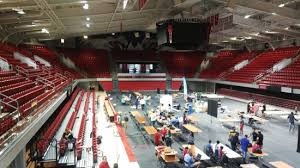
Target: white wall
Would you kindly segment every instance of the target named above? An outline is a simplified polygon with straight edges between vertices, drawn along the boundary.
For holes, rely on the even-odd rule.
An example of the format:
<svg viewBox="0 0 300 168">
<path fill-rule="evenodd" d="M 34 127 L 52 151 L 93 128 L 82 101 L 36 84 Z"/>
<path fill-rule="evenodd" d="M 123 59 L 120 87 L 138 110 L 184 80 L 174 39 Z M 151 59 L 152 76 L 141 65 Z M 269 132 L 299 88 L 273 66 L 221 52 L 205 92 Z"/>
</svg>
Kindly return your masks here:
<svg viewBox="0 0 300 168">
<path fill-rule="evenodd" d="M 18 59 L 19 60 L 23 63 L 25 63 L 29 66 L 34 67 L 32 68 L 37 69 L 37 65 L 36 62 L 29 58 L 17 52 L 14 52 L 14 58 Z"/>
<path fill-rule="evenodd" d="M 0 60 L 0 69 L 3 70 L 9 70 L 9 64 L 5 61 L 1 59 Z"/>
<path fill-rule="evenodd" d="M 51 67 L 51 64 L 47 61 L 42 58 L 38 57 L 40 56 L 34 55 L 34 59 L 42 64 L 43 64 L 48 67 Z"/>
</svg>

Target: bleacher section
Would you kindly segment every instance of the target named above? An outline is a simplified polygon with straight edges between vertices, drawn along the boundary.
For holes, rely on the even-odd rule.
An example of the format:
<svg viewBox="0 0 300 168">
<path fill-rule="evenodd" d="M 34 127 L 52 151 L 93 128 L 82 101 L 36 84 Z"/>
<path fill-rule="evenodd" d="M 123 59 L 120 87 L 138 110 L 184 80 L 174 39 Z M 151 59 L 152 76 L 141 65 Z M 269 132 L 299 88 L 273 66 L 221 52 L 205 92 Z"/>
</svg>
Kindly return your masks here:
<svg viewBox="0 0 300 168">
<path fill-rule="evenodd" d="M 47 61 L 57 70 L 64 75 L 65 75 L 71 78 L 76 78 L 80 77 L 80 74 L 74 70 L 68 68 L 60 62 L 59 57 L 57 53 L 50 49 L 45 46 L 37 45 L 25 45 L 22 47 L 29 49 L 32 53 L 32 55 L 37 55 L 41 58 Z"/>
<path fill-rule="evenodd" d="M 169 73 L 172 77 L 194 77 L 194 76 L 197 71 L 197 69 L 200 65 L 204 58 L 204 56 L 202 53 L 196 52 L 161 52 L 160 54 L 161 58 L 165 65 Z"/>
<path fill-rule="evenodd" d="M 60 126 L 68 111 L 72 105 L 75 99 L 79 93 L 80 90 L 77 88 L 72 95 L 70 99 L 64 106 L 60 111 L 54 121 L 49 127 L 45 133 L 44 132 L 43 141 L 38 142 L 38 150 L 41 156 L 43 156 L 46 150 L 49 145 L 50 142 L 54 136 Z"/>
<path fill-rule="evenodd" d="M 60 49 L 60 52 L 62 52 L 64 56 L 70 58 L 80 69 L 85 71 L 86 72 L 88 77 L 95 78 L 104 78 L 111 77 L 111 75 L 109 67 L 109 61 L 107 53 L 108 52 L 104 50 L 90 49 L 83 49 L 79 51 L 80 50 L 72 49 Z"/>
<path fill-rule="evenodd" d="M 48 68 L 39 64 L 36 70 L 21 61 L 14 58 L 13 53 L 16 52 L 20 52 L 24 54 L 24 57 L 28 57 L 29 59 L 33 59 L 31 53 L 23 49 L 20 49 L 11 45 L 7 44 L 0 43 L 0 57 L 7 61 L 10 66 L 10 70 L 0 70 L 0 86 L 1 114 L 0 135 L 4 134 L 8 130 L 14 126 L 18 121 L 26 117 L 37 109 L 41 107 L 48 100 L 56 94 L 60 92 L 62 88 L 68 85 L 72 81 L 72 77 L 68 78 L 62 75 L 63 71 L 61 71 L 56 68 Z"/>
<path fill-rule="evenodd" d="M 296 106 L 299 107 L 300 103 L 299 101 L 295 101 L 281 98 L 274 97 L 257 94 L 246 92 L 239 91 L 222 88 L 217 91 L 218 94 L 226 95 L 228 96 L 246 100 L 254 100 L 261 103 L 266 104 L 272 105 L 276 106 L 290 109 L 294 109 Z"/>
<path fill-rule="evenodd" d="M 254 60 L 244 67 L 242 69 L 235 71 L 226 77 L 225 78 L 226 80 L 236 82 L 251 83 L 255 82 L 258 78 L 257 77 L 262 76 L 275 64 L 286 58 L 289 58 L 295 56 L 299 49 L 299 47 L 289 47 L 287 48 L 279 48 L 273 51 L 271 49 L 262 53 L 255 58 Z"/>
<path fill-rule="evenodd" d="M 272 73 L 268 75 L 260 81 L 257 82 L 258 84 L 263 85 L 276 85 L 295 88 L 300 88 L 300 61 L 299 57 L 296 61 L 285 68 L 277 72 Z"/>
<path fill-rule="evenodd" d="M 232 68 L 237 64 L 244 60 L 248 60 L 252 58 L 252 57 L 256 55 L 256 52 L 251 53 L 249 52 L 229 51 L 222 51 L 218 53 L 217 54 L 217 55 L 211 59 L 210 60 L 210 65 L 208 69 L 203 70 L 200 74 L 200 78 L 211 79 L 218 79 L 224 74 L 231 68 Z"/>
</svg>

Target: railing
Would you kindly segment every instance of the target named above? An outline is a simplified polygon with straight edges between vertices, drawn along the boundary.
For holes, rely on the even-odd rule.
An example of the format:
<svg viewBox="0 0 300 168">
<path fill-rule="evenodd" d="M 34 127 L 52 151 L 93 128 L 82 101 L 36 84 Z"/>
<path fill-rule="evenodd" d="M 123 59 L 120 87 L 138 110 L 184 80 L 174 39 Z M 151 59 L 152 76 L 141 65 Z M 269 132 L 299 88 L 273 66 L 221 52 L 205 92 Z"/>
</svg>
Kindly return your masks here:
<svg viewBox="0 0 300 168">
<path fill-rule="evenodd" d="M 262 73 L 261 73 L 254 78 L 254 81 L 258 81 L 259 80 L 263 77 L 273 72 L 273 67 L 270 68 L 264 72 Z"/>
<path fill-rule="evenodd" d="M 12 115 L 16 113 L 18 117 L 18 122 L 19 120 L 20 115 L 19 108 L 19 104 L 17 100 L 10 97 L 0 92 L 0 96 L 2 99 L 0 99 L 0 104 L 3 104 L 8 106 L 14 109 L 15 110 L 11 113 L 9 114 L 13 114 Z M 5 98 L 11 100 L 8 102 L 4 102 L 3 99 L 5 99 Z M 16 102 L 16 106 L 15 106 L 9 103 L 13 103 L 11 102 Z M 0 120 L 1 122 L 3 118 L 0 118 Z"/>
<path fill-rule="evenodd" d="M 36 79 L 36 81 L 41 83 L 47 86 L 52 88 L 53 90 L 55 87 L 55 86 L 53 82 L 46 79 L 42 77 L 38 76 Z"/>
<path fill-rule="evenodd" d="M 24 74 L 27 78 L 29 75 L 29 70 L 26 69 L 22 67 L 18 66 L 16 66 L 16 71 L 20 74 Z"/>
<path fill-rule="evenodd" d="M 63 75 L 59 73 L 57 73 L 56 72 L 55 77 L 57 77 L 63 80 L 67 80 L 68 78 Z"/>
</svg>

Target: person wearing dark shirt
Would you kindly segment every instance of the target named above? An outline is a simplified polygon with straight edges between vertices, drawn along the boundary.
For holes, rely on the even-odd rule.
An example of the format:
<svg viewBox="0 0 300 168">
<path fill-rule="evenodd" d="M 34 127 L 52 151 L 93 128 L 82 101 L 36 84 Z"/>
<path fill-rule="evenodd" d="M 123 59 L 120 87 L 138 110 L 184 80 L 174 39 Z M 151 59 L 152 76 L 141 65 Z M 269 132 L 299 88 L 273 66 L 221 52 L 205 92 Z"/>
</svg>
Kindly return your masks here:
<svg viewBox="0 0 300 168">
<path fill-rule="evenodd" d="M 257 135 L 256 128 L 253 128 L 253 130 L 251 134 L 252 138 L 253 143 L 254 142 L 257 141 L 258 133 Z"/>
<path fill-rule="evenodd" d="M 295 121 L 298 121 L 295 117 L 293 112 L 292 111 L 290 115 L 289 113 L 288 119 L 287 117 L 289 124 L 289 133 L 290 131 L 294 132 L 295 126 Z"/>
<path fill-rule="evenodd" d="M 236 151 L 236 148 L 239 141 L 239 135 L 237 132 L 230 140 L 232 150 L 235 151 Z"/>
<path fill-rule="evenodd" d="M 212 156 L 213 154 L 213 150 L 211 142 L 212 142 L 210 139 L 209 141 L 205 148 L 205 151 L 208 156 Z"/>
<path fill-rule="evenodd" d="M 250 141 L 249 143 L 248 137 L 246 134 L 245 137 L 241 139 L 240 143 L 241 145 L 241 149 L 243 156 L 243 162 L 245 163 L 247 155 L 248 148 Z"/>
<path fill-rule="evenodd" d="M 262 133 L 260 132 L 262 131 L 258 131 L 257 143 L 260 147 L 261 149 L 263 145 L 263 141 L 264 137 Z"/>
</svg>

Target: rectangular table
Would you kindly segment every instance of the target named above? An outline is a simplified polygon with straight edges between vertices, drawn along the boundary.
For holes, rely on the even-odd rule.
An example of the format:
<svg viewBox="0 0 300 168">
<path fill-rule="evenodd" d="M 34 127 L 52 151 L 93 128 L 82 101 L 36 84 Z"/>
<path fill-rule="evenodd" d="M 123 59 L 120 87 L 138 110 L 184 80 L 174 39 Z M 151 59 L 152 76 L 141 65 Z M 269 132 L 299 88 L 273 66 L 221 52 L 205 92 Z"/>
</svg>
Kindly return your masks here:
<svg viewBox="0 0 300 168">
<path fill-rule="evenodd" d="M 254 164 L 241 164 L 240 167 L 243 168 L 260 168 Z"/>
<path fill-rule="evenodd" d="M 181 146 L 183 147 L 182 148 L 188 147 L 192 152 L 193 154 L 193 156 L 197 156 L 199 153 L 201 155 L 201 159 L 199 159 L 203 161 L 204 160 L 210 160 L 210 157 L 208 156 L 201 150 L 194 145 L 189 145 L 185 144 Z"/>
<path fill-rule="evenodd" d="M 175 149 L 170 149 L 172 150 L 166 153 L 165 150 L 168 147 L 164 146 L 157 146 L 159 147 L 155 147 L 155 149 L 157 153 L 164 161 L 164 162 L 168 164 L 169 163 L 174 163 L 179 162 L 179 158 L 176 155 L 178 154 L 177 151 L 173 150 Z"/>
<path fill-rule="evenodd" d="M 183 127 L 189 131 L 194 133 L 203 132 L 201 130 L 193 125 L 189 124 L 184 124 Z"/>
<path fill-rule="evenodd" d="M 268 110 L 264 112 L 266 115 L 287 115 L 291 113 L 292 112 L 287 111 L 273 110 Z"/>
<path fill-rule="evenodd" d="M 270 164 L 276 168 L 295 168 L 282 161 L 276 161 L 274 162 L 269 162 Z"/>
<path fill-rule="evenodd" d="M 140 115 L 142 115 L 137 111 L 131 111 L 131 115 L 135 117 L 135 116 Z"/>
<path fill-rule="evenodd" d="M 187 119 L 194 123 L 198 122 L 199 120 L 199 118 L 195 116 L 191 115 L 190 115 L 186 117 L 188 118 Z"/>
<path fill-rule="evenodd" d="M 146 120 L 144 116 L 136 115 L 135 118 L 139 124 L 145 124 L 146 122 Z"/>
<path fill-rule="evenodd" d="M 157 131 L 153 126 L 144 126 L 144 128 L 147 133 L 147 134 L 152 135 L 153 135 L 158 132 Z"/>
<path fill-rule="evenodd" d="M 256 115 L 244 114 L 243 117 L 247 118 L 251 118 L 258 122 L 263 123 L 267 122 L 269 120 L 264 119 L 260 117 L 254 116 Z"/>
<path fill-rule="evenodd" d="M 232 159 L 241 158 L 242 156 L 231 149 L 225 145 L 220 143 L 219 146 L 219 147 L 223 146 L 223 150 L 226 155 L 229 159 Z M 211 145 L 213 146 L 213 151 L 215 151 L 216 145 L 216 144 Z"/>
<path fill-rule="evenodd" d="M 256 157 L 261 157 L 268 156 L 268 154 L 264 152 L 260 153 L 262 154 L 257 153 L 253 153 L 252 150 L 251 146 L 249 149 L 248 147 L 248 153 Z"/>
</svg>

